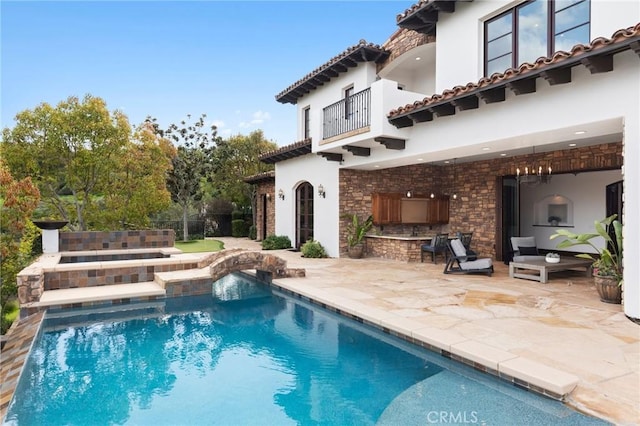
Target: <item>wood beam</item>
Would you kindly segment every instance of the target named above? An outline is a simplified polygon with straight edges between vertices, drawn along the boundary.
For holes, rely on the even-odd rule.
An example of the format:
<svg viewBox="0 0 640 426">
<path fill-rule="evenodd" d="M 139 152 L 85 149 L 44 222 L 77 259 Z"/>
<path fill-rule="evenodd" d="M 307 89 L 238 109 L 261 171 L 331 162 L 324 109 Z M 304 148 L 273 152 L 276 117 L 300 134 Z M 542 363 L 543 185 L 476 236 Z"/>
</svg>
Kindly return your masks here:
<svg viewBox="0 0 640 426">
<path fill-rule="evenodd" d="M 373 140 L 382 144 L 388 149 L 396 150 L 400 150 L 405 149 L 405 142 L 407 142 L 403 139 L 394 138 L 386 137 L 377 137 Z"/>
<path fill-rule="evenodd" d="M 409 127 L 413 126 L 414 123 L 412 119 L 407 116 L 401 116 L 397 117 L 389 118 L 388 120 L 391 124 L 397 128 L 402 128 Z"/>
<path fill-rule="evenodd" d="M 504 101 L 506 96 L 505 93 L 506 91 L 504 86 L 502 87 L 498 87 L 482 91 L 477 95 L 487 104 Z"/>
<path fill-rule="evenodd" d="M 455 108 L 452 103 L 445 103 L 433 107 L 427 108 L 432 112 L 438 117 L 448 116 L 456 114 L 455 113 Z"/>
<path fill-rule="evenodd" d="M 452 100 L 452 104 L 457 107 L 459 111 L 462 111 L 472 109 L 477 109 L 479 105 L 479 100 L 476 95 L 472 95 Z"/>
<path fill-rule="evenodd" d="M 440 12 L 452 13 L 455 12 L 455 1 L 437 1 L 433 2 L 433 7 L 439 11 Z"/>
<path fill-rule="evenodd" d="M 327 160 L 330 161 L 342 162 L 343 158 L 342 154 L 337 153 L 325 152 L 321 152 L 317 154 L 323 157 Z"/>
<path fill-rule="evenodd" d="M 613 57 L 612 53 L 607 55 L 592 56 L 585 58 L 581 59 L 581 63 L 593 74 L 608 72 L 613 70 Z"/>
<path fill-rule="evenodd" d="M 517 95 L 532 93 L 536 92 L 536 78 L 531 78 L 529 79 L 525 79 L 507 82 L 507 86 Z"/>
<path fill-rule="evenodd" d="M 408 116 L 414 123 L 418 123 L 432 121 L 433 119 L 433 113 L 430 111 L 426 109 L 422 110 L 421 110 L 408 114 Z"/>
<path fill-rule="evenodd" d="M 542 70 L 541 74 L 544 79 L 548 81 L 550 85 L 565 84 L 571 82 L 571 67 L 565 68 L 559 68 L 546 70 Z"/>
<path fill-rule="evenodd" d="M 346 146 L 341 147 L 356 156 L 366 157 L 370 156 L 370 153 L 371 149 L 369 148 L 350 145 L 344 145 Z"/>
</svg>

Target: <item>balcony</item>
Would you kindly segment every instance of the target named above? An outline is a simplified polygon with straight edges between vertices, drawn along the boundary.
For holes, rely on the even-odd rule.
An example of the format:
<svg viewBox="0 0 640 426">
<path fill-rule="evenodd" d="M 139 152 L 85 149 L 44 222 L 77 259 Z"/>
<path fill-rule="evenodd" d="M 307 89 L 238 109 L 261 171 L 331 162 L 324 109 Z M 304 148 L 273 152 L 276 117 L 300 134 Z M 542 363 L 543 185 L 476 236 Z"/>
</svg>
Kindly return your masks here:
<svg viewBox="0 0 640 426">
<path fill-rule="evenodd" d="M 350 134 L 355 131 L 368 128 L 371 120 L 371 89 L 368 88 L 364 90 L 328 106 L 323 109 L 323 130 L 322 139 L 325 140 L 333 138 L 340 135 Z"/>
</svg>

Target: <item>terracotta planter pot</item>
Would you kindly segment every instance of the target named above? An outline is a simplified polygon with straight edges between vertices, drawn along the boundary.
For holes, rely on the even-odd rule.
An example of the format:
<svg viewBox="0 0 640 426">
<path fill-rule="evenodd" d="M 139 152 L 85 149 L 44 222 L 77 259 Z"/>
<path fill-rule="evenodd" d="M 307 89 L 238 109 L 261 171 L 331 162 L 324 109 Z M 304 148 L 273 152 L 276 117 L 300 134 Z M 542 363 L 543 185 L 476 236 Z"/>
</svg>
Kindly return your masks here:
<svg viewBox="0 0 640 426">
<path fill-rule="evenodd" d="M 622 294 L 621 288 L 618 284 L 618 280 L 614 277 L 600 276 L 594 276 L 594 282 L 599 295 L 602 302 L 616 304 L 621 304 Z"/>
<path fill-rule="evenodd" d="M 357 244 L 359 245 L 352 246 L 348 248 L 348 256 L 351 258 L 355 259 L 359 259 L 362 257 L 363 253 L 363 244 Z"/>
</svg>

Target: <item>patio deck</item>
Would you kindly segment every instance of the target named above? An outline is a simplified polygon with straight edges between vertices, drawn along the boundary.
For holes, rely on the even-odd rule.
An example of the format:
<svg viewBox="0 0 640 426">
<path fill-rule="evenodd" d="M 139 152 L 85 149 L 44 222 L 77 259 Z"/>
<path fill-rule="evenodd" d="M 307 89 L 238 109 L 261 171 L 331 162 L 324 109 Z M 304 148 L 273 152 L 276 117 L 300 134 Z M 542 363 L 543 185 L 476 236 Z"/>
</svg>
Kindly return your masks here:
<svg viewBox="0 0 640 426">
<path fill-rule="evenodd" d="M 451 342 L 453 355 L 486 360 L 512 357 L 516 361 L 511 368 L 537 371 L 519 361 L 531 361 L 537 366 L 547 366 L 578 378 L 578 384 L 566 402 L 582 411 L 608 420 L 617 424 L 640 424 L 640 327 L 625 317 L 620 306 L 600 302 L 591 279 L 578 272 L 559 272 L 546 284 L 509 278 L 507 266 L 497 262 L 494 276 L 443 275 L 442 266 L 429 263 L 407 263 L 381 259 L 303 259 L 300 253 L 280 250 L 273 253 L 287 260 L 289 267 L 306 269 L 306 277 L 276 280 L 277 285 L 314 298 L 385 325 L 390 330 L 405 334 L 410 330 L 421 330 L 430 336 L 437 335 L 441 341 Z M 226 248 L 260 249 L 259 243 L 245 239 L 222 238 Z M 539 377 L 531 377 L 530 383 L 545 379 L 545 368 L 538 368 Z M 3 392 L 2 401 L 5 409 L 9 395 Z M 7 366 L 3 365 L 3 379 L 7 379 Z M 18 378 L 9 374 L 14 381 Z"/>
<path fill-rule="evenodd" d="M 276 282 L 283 287 L 321 296 L 339 306 L 350 306 L 365 319 L 372 312 L 381 312 L 404 319 L 414 327 L 419 326 L 429 330 L 440 330 L 443 338 L 462 338 L 469 358 L 475 348 L 489 346 L 499 353 L 505 352 L 579 377 L 578 385 L 566 400 L 568 404 L 583 412 L 623 425 L 640 425 L 640 326 L 625 317 L 621 305 L 606 304 L 600 301 L 592 280 L 579 271 L 556 272 L 546 284 L 509 277 L 507 265 L 495 261 L 495 272 L 492 277 L 481 275 L 443 275 L 443 264 L 409 263 L 380 259 L 305 259 L 297 252 L 277 251 L 277 255 L 287 260 L 289 267 L 305 267 L 306 278 L 287 278 Z M 226 248 L 260 249 L 259 243 L 245 239 L 222 238 Z"/>
</svg>

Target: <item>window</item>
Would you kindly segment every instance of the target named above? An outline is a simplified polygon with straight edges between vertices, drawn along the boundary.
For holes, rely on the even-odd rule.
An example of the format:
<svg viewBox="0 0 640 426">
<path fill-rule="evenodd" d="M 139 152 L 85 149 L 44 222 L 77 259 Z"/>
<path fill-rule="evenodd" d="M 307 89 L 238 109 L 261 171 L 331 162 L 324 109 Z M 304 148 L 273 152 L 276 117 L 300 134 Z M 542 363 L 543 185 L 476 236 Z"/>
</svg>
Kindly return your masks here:
<svg viewBox="0 0 640 426">
<path fill-rule="evenodd" d="M 354 99 L 353 101 L 354 88 L 352 85 L 344 90 L 345 106 L 344 118 L 348 120 L 351 116 L 353 112 L 353 107 Z"/>
<path fill-rule="evenodd" d="M 310 138 L 310 107 L 307 107 L 303 109 L 303 139 L 307 139 Z"/>
<path fill-rule="evenodd" d="M 589 0 L 535 0 L 526 2 L 490 20 L 485 23 L 485 75 L 489 76 L 496 72 L 502 72 L 511 67 L 515 68 L 525 62 L 534 62 L 537 58 L 550 56 L 555 52 L 560 50 L 569 51 L 575 44 L 585 44 L 589 42 L 590 30 L 590 5 Z"/>
</svg>

